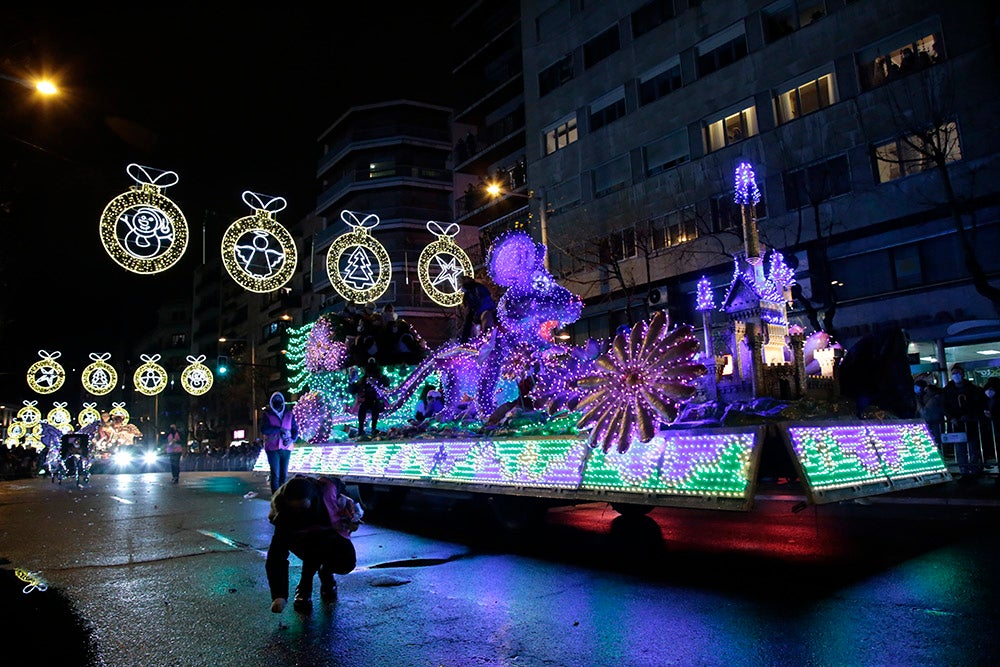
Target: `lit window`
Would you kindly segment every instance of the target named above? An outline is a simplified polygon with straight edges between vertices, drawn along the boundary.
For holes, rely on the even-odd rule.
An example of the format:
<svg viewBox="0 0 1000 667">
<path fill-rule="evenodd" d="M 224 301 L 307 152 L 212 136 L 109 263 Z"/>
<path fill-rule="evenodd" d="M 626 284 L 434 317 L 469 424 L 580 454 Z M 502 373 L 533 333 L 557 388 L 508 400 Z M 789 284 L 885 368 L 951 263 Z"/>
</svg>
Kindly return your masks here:
<svg viewBox="0 0 1000 667">
<path fill-rule="evenodd" d="M 743 110 L 706 123 L 705 131 L 707 147 L 709 152 L 715 151 L 749 137 L 757 135 L 758 131 L 755 106 L 751 105 L 743 109 Z"/>
<path fill-rule="evenodd" d="M 544 133 L 545 155 L 548 155 L 577 141 L 578 135 L 576 114 L 574 113 L 566 117 L 558 123 L 548 129 Z"/>
<path fill-rule="evenodd" d="M 776 96 L 775 102 L 777 119 L 779 123 L 785 123 L 818 110 L 829 106 L 837 101 L 835 81 L 835 74 L 829 73 L 795 86 Z"/>
<path fill-rule="evenodd" d="M 650 222 L 651 249 L 659 249 L 672 247 L 693 241 L 698 238 L 697 214 L 694 205 L 667 214 Z"/>
<path fill-rule="evenodd" d="M 869 90 L 917 71 L 925 69 L 944 60 L 939 21 L 935 18 L 923 22 L 869 47 L 857 54 L 857 62 L 863 89 Z"/>
<path fill-rule="evenodd" d="M 933 168 L 940 158 L 945 164 L 962 159 L 962 153 L 956 122 L 949 122 L 933 130 L 909 135 L 875 146 L 874 152 L 877 170 L 878 182 L 883 183 Z"/>
</svg>

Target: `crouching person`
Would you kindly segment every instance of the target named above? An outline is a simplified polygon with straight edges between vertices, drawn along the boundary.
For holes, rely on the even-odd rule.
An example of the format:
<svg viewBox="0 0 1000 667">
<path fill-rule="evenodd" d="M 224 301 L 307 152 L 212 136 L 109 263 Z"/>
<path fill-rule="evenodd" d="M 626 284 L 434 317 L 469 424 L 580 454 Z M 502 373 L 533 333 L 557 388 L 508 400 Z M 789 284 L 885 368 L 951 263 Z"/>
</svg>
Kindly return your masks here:
<svg viewBox="0 0 1000 667">
<path fill-rule="evenodd" d="M 269 519 L 274 528 L 266 559 L 265 567 L 272 600 L 271 611 L 279 614 L 286 607 L 289 591 L 289 552 L 294 554 L 302 560 L 301 578 L 295 590 L 293 608 L 297 611 L 311 611 L 314 576 L 319 575 L 321 600 L 332 603 L 336 598 L 337 586 L 334 574 L 347 574 L 356 567 L 356 553 L 350 535 L 359 528 L 363 514 L 361 505 L 348 496 L 343 481 L 337 478 L 296 475 L 279 488 L 272 498 Z"/>
</svg>

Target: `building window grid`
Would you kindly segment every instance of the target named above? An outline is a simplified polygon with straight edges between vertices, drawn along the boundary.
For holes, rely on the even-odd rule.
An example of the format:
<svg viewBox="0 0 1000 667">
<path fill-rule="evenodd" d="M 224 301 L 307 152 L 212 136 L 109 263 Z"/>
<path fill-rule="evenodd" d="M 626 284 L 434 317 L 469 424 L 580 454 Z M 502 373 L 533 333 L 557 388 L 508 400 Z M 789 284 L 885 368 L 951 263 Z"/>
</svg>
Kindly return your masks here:
<svg viewBox="0 0 1000 667">
<path fill-rule="evenodd" d="M 879 183 L 884 183 L 932 169 L 935 165 L 933 160 L 926 150 L 920 148 L 925 140 L 915 135 L 909 135 L 875 146 L 874 151 L 874 160 L 876 164 L 876 175 Z M 962 159 L 962 153 L 957 125 L 953 120 L 939 127 L 927 141 L 933 142 L 935 147 L 945 152 L 945 162 L 949 163 Z"/>
<path fill-rule="evenodd" d="M 705 131 L 706 146 L 709 153 L 758 134 L 758 129 L 755 106 L 751 105 L 742 110 L 706 124 Z"/>
<path fill-rule="evenodd" d="M 577 119 L 574 115 L 554 127 L 546 131 L 544 136 L 545 150 L 545 155 L 551 154 L 577 141 L 578 137 Z"/>
</svg>

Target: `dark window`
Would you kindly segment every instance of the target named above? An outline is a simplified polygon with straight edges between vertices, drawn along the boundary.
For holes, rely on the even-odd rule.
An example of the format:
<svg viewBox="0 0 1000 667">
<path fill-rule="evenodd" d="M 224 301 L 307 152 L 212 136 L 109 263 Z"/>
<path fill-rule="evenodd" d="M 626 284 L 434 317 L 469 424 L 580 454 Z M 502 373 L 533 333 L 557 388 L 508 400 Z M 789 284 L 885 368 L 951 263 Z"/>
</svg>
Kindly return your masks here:
<svg viewBox="0 0 1000 667">
<path fill-rule="evenodd" d="M 645 105 L 657 100 L 681 87 L 681 72 L 680 65 L 678 64 L 654 75 L 648 79 L 640 79 L 639 87 L 640 105 Z"/>
<path fill-rule="evenodd" d="M 851 191 L 849 168 L 846 156 L 839 156 L 829 160 L 798 170 L 787 172 L 783 175 L 786 209 L 793 210 L 821 202 L 825 200 Z"/>
<path fill-rule="evenodd" d="M 836 287 L 836 295 L 839 300 L 844 300 L 890 293 L 894 288 L 893 268 L 889 251 L 884 250 L 831 261 L 830 266 L 831 274 L 838 283 Z"/>
<path fill-rule="evenodd" d="M 566 55 L 566 56 L 548 67 L 539 73 L 539 93 L 542 97 L 569 81 L 573 78 L 572 63 L 572 55 Z"/>
<path fill-rule="evenodd" d="M 624 98 L 622 98 L 600 109 L 593 111 L 589 118 L 589 130 L 594 131 L 624 116 L 626 112 L 626 107 Z"/>
<path fill-rule="evenodd" d="M 589 69 L 602 60 L 619 50 L 620 44 L 618 29 L 617 24 L 611 28 L 593 38 L 584 44 L 583 49 L 584 68 Z"/>
<path fill-rule="evenodd" d="M 923 281 L 919 248 L 917 244 L 892 248 L 892 256 L 896 288 L 901 289 L 922 285 Z"/>
<path fill-rule="evenodd" d="M 742 237 L 742 213 L 741 206 L 735 202 L 733 193 L 731 192 L 713 198 L 710 202 L 713 226 L 713 232 L 736 230 Z M 767 217 L 767 211 L 765 202 L 762 198 L 756 205 L 754 211 L 756 220 L 760 220 Z"/>
<path fill-rule="evenodd" d="M 771 43 L 793 32 L 822 18 L 826 13 L 824 0 L 782 0 L 770 5 L 762 11 L 765 39 L 766 43 Z"/>
<path fill-rule="evenodd" d="M 745 34 L 741 34 L 733 39 L 711 50 L 704 53 L 699 52 L 697 60 L 698 75 L 701 77 L 716 71 L 743 58 L 748 54 Z"/>
<path fill-rule="evenodd" d="M 649 32 L 674 16 L 673 0 L 653 0 L 640 7 L 631 14 L 631 25 L 633 38 L 637 38 Z"/>
</svg>

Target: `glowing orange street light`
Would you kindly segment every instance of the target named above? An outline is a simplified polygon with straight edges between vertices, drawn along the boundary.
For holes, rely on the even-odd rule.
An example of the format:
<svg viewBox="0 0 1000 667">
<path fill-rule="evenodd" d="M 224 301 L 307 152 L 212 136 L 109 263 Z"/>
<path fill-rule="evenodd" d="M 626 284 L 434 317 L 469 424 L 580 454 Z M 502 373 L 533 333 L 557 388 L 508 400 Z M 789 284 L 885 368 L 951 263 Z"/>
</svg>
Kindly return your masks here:
<svg viewBox="0 0 1000 667">
<path fill-rule="evenodd" d="M 536 197 L 534 190 L 531 190 L 526 194 L 504 191 L 497 182 L 487 182 L 485 190 L 490 196 L 496 198 L 502 195 L 507 196 L 521 197 L 530 200 L 535 199 L 540 202 L 539 216 L 540 228 L 541 242 L 546 249 L 544 257 L 544 265 L 547 271 L 549 267 L 548 237 L 547 222 L 547 202 L 545 198 L 544 191 L 540 191 Z"/>
</svg>

